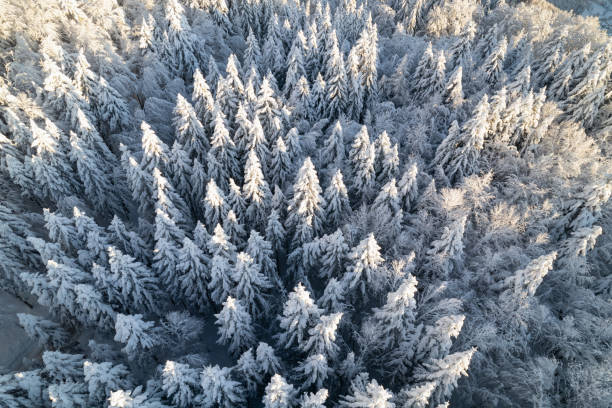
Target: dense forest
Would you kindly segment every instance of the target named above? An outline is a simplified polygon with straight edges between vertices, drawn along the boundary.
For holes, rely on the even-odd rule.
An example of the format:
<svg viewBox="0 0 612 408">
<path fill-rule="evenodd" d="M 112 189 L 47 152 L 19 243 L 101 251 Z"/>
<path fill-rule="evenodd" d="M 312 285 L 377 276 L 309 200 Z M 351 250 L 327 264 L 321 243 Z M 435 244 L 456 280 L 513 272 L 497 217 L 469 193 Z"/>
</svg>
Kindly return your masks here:
<svg viewBox="0 0 612 408">
<path fill-rule="evenodd" d="M 0 407 L 111 408 L 216 407 L 314 408 L 571 407 L 610 408 L 612 397 L 612 40 L 593 18 L 574 16 L 543 1 L 485 0 L 0 0 L 0 288 L 45 312 L 19 313 L 19 323 L 40 348 L 39 357 L 23 362 L 17 371 L 0 370 Z"/>
</svg>

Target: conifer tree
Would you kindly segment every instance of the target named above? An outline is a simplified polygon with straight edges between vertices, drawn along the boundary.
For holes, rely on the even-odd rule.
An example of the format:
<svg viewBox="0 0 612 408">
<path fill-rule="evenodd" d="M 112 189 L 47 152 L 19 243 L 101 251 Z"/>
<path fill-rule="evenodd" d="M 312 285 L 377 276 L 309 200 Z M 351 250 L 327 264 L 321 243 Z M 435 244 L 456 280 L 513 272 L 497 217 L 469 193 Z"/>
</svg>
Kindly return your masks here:
<svg viewBox="0 0 612 408">
<path fill-rule="evenodd" d="M 222 188 L 226 188 L 228 185 L 229 178 L 236 178 L 238 173 L 238 162 L 236 156 L 236 147 L 230 136 L 220 112 L 217 112 L 214 122 L 214 131 L 211 140 L 211 147 L 208 153 L 208 175 L 215 180 L 217 184 Z"/>
<path fill-rule="evenodd" d="M 553 267 L 553 263 L 557 256 L 557 252 L 552 252 L 549 254 L 541 256 L 531 261 L 525 268 L 518 271 L 513 275 L 493 285 L 492 289 L 502 291 L 500 298 L 504 305 L 513 308 L 517 308 L 524 307 L 530 302 L 539 286 L 544 278 Z"/>
<path fill-rule="evenodd" d="M 250 136 L 251 128 L 253 124 L 249 118 L 247 111 L 248 105 L 244 101 L 240 101 L 236 114 L 235 121 L 233 139 L 239 153 L 243 154 L 248 150 L 247 147 L 250 140 Z M 241 163 L 243 164 L 245 160 L 241 158 Z"/>
<path fill-rule="evenodd" d="M 349 152 L 349 160 L 352 171 L 352 180 L 351 189 L 353 193 L 363 201 L 372 194 L 375 181 L 375 171 L 374 167 L 375 161 L 375 150 L 370 141 L 366 126 L 362 126 L 360 130 L 355 137 Z"/>
<path fill-rule="evenodd" d="M 191 161 L 188 154 L 179 143 L 175 140 L 170 153 L 170 159 L 169 168 L 171 184 L 173 185 L 184 199 L 185 203 L 190 202 L 191 182 L 192 170 L 191 165 Z"/>
<path fill-rule="evenodd" d="M 258 116 L 255 116 L 252 123 L 247 136 L 247 142 L 245 146 L 245 151 L 254 150 L 261 164 L 262 162 L 265 170 L 267 170 L 267 163 L 270 161 L 269 160 L 270 153 L 267 146 L 268 143 L 266 139 L 264 130 Z M 263 172 L 267 175 L 267 171 Z"/>
<path fill-rule="evenodd" d="M 476 32 L 476 27 L 473 21 L 469 21 L 463 28 L 459 36 L 451 47 L 448 60 L 451 67 L 456 67 L 460 65 L 468 74 L 471 71 L 473 62 L 472 59 L 472 48 L 473 42 Z"/>
<path fill-rule="evenodd" d="M 206 187 L 206 195 L 204 198 L 204 220 L 210 232 L 220 223 L 224 220 L 229 209 L 222 191 L 218 187 L 214 179 L 211 178 Z"/>
<path fill-rule="evenodd" d="M 245 308 L 240 300 L 229 296 L 223 303 L 223 307 L 221 311 L 215 315 L 216 319 L 216 323 L 219 327 L 219 343 L 228 345 L 230 352 L 235 353 L 239 353 L 247 348 L 254 343 L 255 339 L 253 331 L 251 316 Z"/>
<path fill-rule="evenodd" d="M 155 132 L 146 122 L 142 122 L 141 126 L 142 134 L 141 144 L 143 153 L 140 163 L 141 169 L 147 174 L 152 175 L 155 168 L 156 168 L 163 172 L 168 168 L 170 155 L 168 147 L 164 142 L 159 139 Z"/>
<path fill-rule="evenodd" d="M 344 265 L 349 249 L 346 243 L 341 229 L 337 229 L 333 234 L 326 235 L 320 239 L 320 259 L 321 267 L 319 273 L 320 276 L 329 278 L 330 277 L 339 276 L 344 270 Z"/>
<path fill-rule="evenodd" d="M 216 91 L 218 80 L 222 77 L 214 57 L 211 53 L 208 59 L 206 80 L 210 87 L 212 92 Z"/>
<path fill-rule="evenodd" d="M 236 248 L 234 244 L 230 242 L 227 235 L 221 225 L 219 224 L 215 227 L 213 235 L 209 237 L 209 240 L 207 244 L 208 251 L 213 255 L 220 255 L 224 257 L 229 260 L 233 259 L 235 255 Z"/>
<path fill-rule="evenodd" d="M 462 328 L 465 316 L 461 315 L 452 315 L 448 316 L 444 316 L 436 321 L 434 325 L 426 327 L 424 333 L 420 339 L 415 349 L 415 354 L 412 361 L 416 364 L 425 361 L 429 361 L 445 357 L 448 353 L 452 345 L 452 338 L 456 338 L 459 334 Z"/>
<path fill-rule="evenodd" d="M 304 52 L 306 49 L 306 40 L 302 31 L 299 29 L 294 39 L 291 48 L 287 57 L 287 72 L 285 77 L 285 81 L 283 93 L 286 97 L 290 97 L 290 95 L 302 77 L 306 78 L 306 73 L 304 65 Z"/>
<path fill-rule="evenodd" d="M 400 60 L 393 73 L 389 78 L 384 88 L 387 95 L 395 100 L 403 101 L 407 101 L 407 94 L 410 90 L 409 80 L 411 79 L 408 70 L 409 66 L 409 55 L 406 53 Z"/>
<path fill-rule="evenodd" d="M 505 37 L 499 42 L 495 48 L 490 54 L 488 54 L 481 69 L 482 78 L 494 88 L 498 83 L 503 82 L 503 65 L 507 49 L 507 41 Z"/>
<path fill-rule="evenodd" d="M 413 76 L 413 83 L 414 83 L 412 91 L 418 99 L 424 99 L 424 97 L 432 92 L 431 85 L 432 87 L 432 78 L 434 78 L 436 67 L 436 63 L 432 48 L 431 41 L 427 46 L 420 59 Z"/>
<path fill-rule="evenodd" d="M 122 156 L 121 161 L 123 170 L 125 171 L 127 180 L 132 192 L 132 197 L 138 204 L 138 209 L 140 214 L 148 214 L 152 208 L 152 204 L 150 199 L 154 194 L 152 176 L 141 169 L 140 165 L 127 149 L 122 144 Z"/>
<path fill-rule="evenodd" d="M 190 194 L 189 196 L 194 204 L 193 207 L 192 209 L 194 214 L 197 218 L 201 218 L 203 216 L 201 207 L 196 205 L 194 203 L 201 203 L 205 196 L 205 190 L 207 183 L 208 176 L 202 162 L 195 158 L 194 158 L 191 165 L 191 173 L 189 179 L 189 183 L 191 187 Z"/>
<path fill-rule="evenodd" d="M 256 352 L 256 360 L 260 374 L 262 374 L 264 378 L 271 376 L 281 370 L 281 362 L 275 354 L 274 350 L 271 346 L 264 342 L 260 342 L 257 347 Z"/>
<path fill-rule="evenodd" d="M 268 184 L 264 178 L 260 162 L 254 150 L 250 150 L 248 156 L 245 168 L 243 191 L 246 206 L 245 217 L 248 223 L 257 226 L 261 226 L 264 224 L 267 211 L 267 202 L 270 198 L 271 194 Z"/>
<path fill-rule="evenodd" d="M 239 220 L 243 220 L 245 215 L 246 207 L 246 202 L 240 187 L 236 184 L 233 178 L 230 178 L 229 183 L 229 192 L 227 198 L 228 204 L 234 212 Z"/>
<path fill-rule="evenodd" d="M 58 382 L 74 381 L 81 380 L 83 376 L 82 368 L 83 366 L 83 355 L 79 354 L 70 354 L 57 351 L 46 351 L 42 353 L 42 361 L 44 365 L 44 373 L 52 380 Z"/>
<path fill-rule="evenodd" d="M 95 89 L 96 93 L 94 104 L 95 112 L 103 129 L 107 129 L 108 133 L 117 131 L 128 128 L 130 123 L 130 111 L 124 99 L 115 88 L 108 83 L 104 77 L 100 76 L 98 79 L 98 83 Z"/>
<path fill-rule="evenodd" d="M 418 168 L 415 162 L 407 166 L 398 184 L 398 192 L 400 200 L 402 206 L 405 211 L 409 211 L 411 207 L 415 202 L 418 194 L 418 187 L 417 180 Z"/>
<path fill-rule="evenodd" d="M 184 12 L 183 6 L 176 0 L 169 0 L 164 8 L 166 28 L 163 47 L 163 54 L 169 67 L 179 75 L 185 78 L 191 77 L 193 73 L 200 63 L 197 56 L 199 45 L 197 40 L 192 32 Z"/>
<path fill-rule="evenodd" d="M 408 275 L 402 281 L 397 290 L 388 293 L 385 304 L 380 308 L 374 309 L 373 317 L 379 341 L 384 349 L 389 349 L 391 346 L 396 345 L 407 339 L 415 319 L 415 314 L 416 304 L 415 295 L 417 291 L 417 281 L 412 275 Z"/>
<path fill-rule="evenodd" d="M 208 287 L 211 298 L 216 305 L 221 305 L 224 299 L 230 294 L 234 284 L 231 278 L 231 267 L 228 258 L 220 254 L 215 254 L 212 258 L 210 265 L 210 282 L 208 283 Z"/>
<path fill-rule="evenodd" d="M 76 228 L 72 219 L 65 217 L 60 212 L 52 212 L 48 209 L 43 209 L 43 215 L 45 223 L 45 227 L 51 240 L 61 245 L 63 249 L 69 252 L 74 252 L 81 247 L 82 243 L 79 242 Z"/>
<path fill-rule="evenodd" d="M 214 99 L 209 84 L 202 74 L 200 70 L 196 69 L 193 76 L 193 90 L 192 95 L 193 107 L 201 124 L 206 126 L 213 121 L 214 103 Z"/>
<path fill-rule="evenodd" d="M 263 47 L 263 61 L 265 61 L 264 67 L 273 73 L 278 75 L 285 66 L 285 53 L 281 38 L 280 29 L 277 16 L 274 15 L 268 25 L 267 35 Z"/>
<path fill-rule="evenodd" d="M 145 241 L 134 231 L 129 231 L 123 222 L 115 215 L 107 228 L 109 235 L 109 240 L 122 251 L 132 256 L 140 261 L 147 261 L 149 249 Z"/>
<path fill-rule="evenodd" d="M 194 107 L 180 94 L 178 94 L 176 106 L 174 112 L 173 124 L 175 129 L 175 141 L 179 143 L 189 155 L 190 159 L 197 157 L 200 160 L 204 159 L 209 148 L 209 144 L 204 127 L 198 118 Z M 196 92 L 194 87 L 194 93 Z"/>
<path fill-rule="evenodd" d="M 156 167 L 152 174 L 153 187 L 152 189 L 156 197 L 155 206 L 156 212 L 159 210 L 166 214 L 176 223 L 183 226 L 189 224 L 191 218 L 190 211 L 182 196 L 177 193 L 172 185 L 162 174 Z"/>
<path fill-rule="evenodd" d="M 358 245 L 352 249 L 349 254 L 348 267 L 347 271 L 343 279 L 346 283 L 349 290 L 359 290 L 362 297 L 366 298 L 366 285 L 372 290 L 377 291 L 381 289 L 384 282 L 384 276 L 380 268 L 385 259 L 380 255 L 380 248 L 371 232 L 367 237 L 360 241 Z"/>
<path fill-rule="evenodd" d="M 263 404 L 265 408 L 289 408 L 293 406 L 296 393 L 293 386 L 287 383 L 285 379 L 280 374 L 274 374 L 265 389 L 265 393 L 263 399 Z"/>
<path fill-rule="evenodd" d="M 201 374 L 201 381 L 200 386 L 204 392 L 201 402 L 202 406 L 208 408 L 219 407 L 226 408 L 230 408 L 241 405 L 245 403 L 244 390 L 239 382 L 233 380 L 231 376 L 231 369 L 228 367 L 221 368 L 217 365 L 213 366 L 205 366 Z"/>
<path fill-rule="evenodd" d="M 308 388 L 313 385 L 319 388 L 321 387 L 331 373 L 331 368 L 329 368 L 327 358 L 322 354 L 311 354 L 295 368 L 299 376 L 304 382 L 304 387 Z"/>
<path fill-rule="evenodd" d="M 324 193 L 324 212 L 326 224 L 331 228 L 339 226 L 344 219 L 350 214 L 351 210 L 347 190 L 344 184 L 342 173 L 337 169 Z"/>
<path fill-rule="evenodd" d="M 121 203 L 113 192 L 115 188 L 108 176 L 99 165 L 101 159 L 94 150 L 89 149 L 75 133 L 70 132 L 70 157 L 76 163 L 77 171 L 85 189 L 85 193 L 96 209 L 100 211 L 106 211 L 120 214 L 124 212 Z"/>
<path fill-rule="evenodd" d="M 196 305 L 201 311 L 208 303 L 208 291 L 207 287 L 209 275 L 209 265 L 211 261 L 207 254 L 191 240 L 185 236 L 182 246 L 179 251 L 177 263 L 177 269 L 181 275 L 178 279 L 180 284 L 180 291 L 191 304 Z"/>
<path fill-rule="evenodd" d="M 305 344 L 307 331 L 315 325 L 322 312 L 312 299 L 307 289 L 299 282 L 292 292 L 288 295 L 288 299 L 285 303 L 283 309 L 283 314 L 280 320 L 280 326 L 282 330 L 278 338 L 280 345 L 287 349 L 295 345 L 301 347 Z"/>
<path fill-rule="evenodd" d="M 341 312 L 346 309 L 345 296 L 346 288 L 342 281 L 332 277 L 328 281 L 323 294 L 318 300 L 318 304 L 326 311 L 331 313 L 336 312 Z"/>
<path fill-rule="evenodd" d="M 166 395 L 176 407 L 185 407 L 190 406 L 199 387 L 199 379 L 197 374 L 197 370 L 190 367 L 186 364 L 177 363 L 176 361 L 167 360 L 162 371 L 162 387 Z"/>
<path fill-rule="evenodd" d="M 347 87 L 348 86 L 344 60 L 343 56 L 338 47 L 338 42 L 335 30 L 332 30 L 330 38 L 329 55 L 326 56 L 326 89 L 328 93 L 328 106 L 326 111 L 331 118 L 335 118 L 345 111 L 347 103 L 346 101 L 348 92 Z"/>
<path fill-rule="evenodd" d="M 455 109 L 461 106 L 464 100 L 463 86 L 462 84 L 463 70 L 462 65 L 458 65 L 455 69 L 451 74 L 445 86 L 442 96 L 444 104 Z"/>
<path fill-rule="evenodd" d="M 329 136 L 325 141 L 321 154 L 321 162 L 324 167 L 339 169 L 343 168 L 345 156 L 345 150 L 342 125 L 339 119 L 337 120 Z"/>
<path fill-rule="evenodd" d="M 293 187 L 293 196 L 288 205 L 288 210 L 287 225 L 290 230 L 297 231 L 304 225 L 308 225 L 308 230 L 311 231 L 312 236 L 317 235 L 322 231 L 323 215 L 323 207 L 325 203 L 322 196 L 316 171 L 310 158 L 306 158 L 296 177 L 296 180 Z"/>
<path fill-rule="evenodd" d="M 605 99 L 606 91 L 609 80 L 610 72 L 612 72 L 612 61 L 602 62 L 600 58 L 596 58 L 589 68 L 584 77 L 568 94 L 563 106 L 565 113 L 564 117 L 570 120 L 581 123 L 587 128 L 591 128 L 598 112 Z M 596 53 L 601 53 L 601 50 Z"/>
<path fill-rule="evenodd" d="M 234 293 L 237 298 L 242 300 L 246 304 L 247 312 L 257 318 L 268 311 L 267 291 L 273 286 L 266 275 L 261 272 L 262 266 L 254 261 L 253 257 L 247 253 L 242 252 L 237 255 L 235 268 L 232 274 L 232 278 L 235 283 Z"/>
<path fill-rule="evenodd" d="M 156 301 L 153 299 L 159 290 L 158 285 L 158 280 L 147 267 L 130 256 L 113 247 L 109 247 L 108 252 L 110 271 L 112 274 L 111 287 L 106 288 L 107 293 L 117 293 L 118 300 L 125 310 L 156 310 Z M 115 296 L 108 296 L 112 299 Z"/>
<path fill-rule="evenodd" d="M 82 113 L 86 105 L 83 95 L 77 90 L 70 79 L 64 74 L 59 66 L 49 57 L 45 56 L 42 63 L 42 70 L 44 74 L 43 88 L 45 92 L 44 105 L 56 113 L 60 118 L 68 123 L 73 124 L 77 123 L 77 114 Z M 90 115 L 92 113 L 86 112 Z"/>
<path fill-rule="evenodd" d="M 433 274 L 445 281 L 450 277 L 451 272 L 459 273 L 462 266 L 463 260 L 463 238 L 465 227 L 466 217 L 464 216 L 455 221 L 450 225 L 445 227 L 439 240 L 432 242 L 431 247 L 427 252 L 430 258 L 431 266 Z"/>
<path fill-rule="evenodd" d="M 35 178 L 39 184 L 44 196 L 48 196 L 55 201 L 59 201 L 63 197 L 71 194 L 77 190 L 73 180 L 71 167 L 66 153 L 60 144 L 60 140 L 54 137 L 46 131 L 40 128 L 31 120 L 30 125 L 32 136 L 32 149 L 36 151 L 32 158 L 32 166 Z"/>
<path fill-rule="evenodd" d="M 128 368 L 122 364 L 113 365 L 111 362 L 103 362 L 99 363 L 88 361 L 83 362 L 84 379 L 88 387 L 90 403 L 101 403 L 108 398 L 113 390 L 120 389 L 131 385 Z"/>
<path fill-rule="evenodd" d="M 319 390 L 315 393 L 305 393 L 301 398 L 300 404 L 300 408 L 324 408 L 328 397 L 329 391 L 324 388 Z"/>
<path fill-rule="evenodd" d="M 310 86 L 306 77 L 302 75 L 292 89 L 289 97 L 289 101 L 295 106 L 292 116 L 296 116 L 296 120 L 309 120 L 310 116 L 310 101 L 311 95 Z"/>
<path fill-rule="evenodd" d="M 290 156 L 292 162 L 300 162 L 303 158 L 303 152 L 301 139 L 299 134 L 297 128 L 294 127 L 289 130 L 285 136 L 284 141 Z"/>
<path fill-rule="evenodd" d="M 261 273 L 273 284 L 277 285 L 281 292 L 284 290 L 278 274 L 275 260 L 273 258 L 273 252 L 271 243 L 265 239 L 255 230 L 251 230 L 248 240 L 246 252 L 252 257 L 255 264 L 261 269 Z"/>
<path fill-rule="evenodd" d="M 69 338 L 69 333 L 65 330 L 57 323 L 32 314 L 18 313 L 17 315 L 19 324 L 30 338 L 37 341 L 40 345 L 46 347 L 48 346 L 58 350 L 62 345 L 66 343 Z"/>
<path fill-rule="evenodd" d="M 266 227 L 265 234 L 266 239 L 272 246 L 272 247 L 277 254 L 283 251 L 286 234 L 286 232 L 280 217 L 278 210 L 274 209 L 270 212 L 268 218 L 268 222 Z"/>
<path fill-rule="evenodd" d="M 251 68 L 259 69 L 262 65 L 262 59 L 261 50 L 259 46 L 259 43 L 252 30 L 249 26 L 249 31 L 246 42 L 247 47 L 244 52 L 243 59 L 243 66 L 250 69 Z"/>
<path fill-rule="evenodd" d="M 415 371 L 415 379 L 422 381 L 430 381 L 436 384 L 431 400 L 434 404 L 443 402 L 449 399 L 452 392 L 457 385 L 457 382 L 461 376 L 467 375 L 467 370 L 473 355 L 477 350 L 473 348 L 466 351 L 453 353 L 441 359 L 437 359 L 429 363 L 425 363 L 423 367 L 418 367 Z"/>
<path fill-rule="evenodd" d="M 82 49 L 79 49 L 78 55 L 74 64 L 73 84 L 87 101 L 91 102 L 89 98 L 95 97 L 97 91 L 96 87 L 97 81 L 97 75 L 90 69 L 91 67 Z"/>
<path fill-rule="evenodd" d="M 391 179 L 397 176 L 399 164 L 399 156 L 397 144 L 392 146 L 390 140 L 386 131 L 383 131 L 378 137 L 375 142 L 376 159 L 375 164 L 376 176 L 378 184 L 383 184 L 387 182 Z"/>
<path fill-rule="evenodd" d="M 242 382 L 246 384 L 246 388 L 247 392 L 251 395 L 256 391 L 257 387 L 261 381 L 260 376 L 258 372 L 258 368 L 257 363 L 254 356 L 253 349 L 249 347 L 238 359 L 236 365 L 234 369 L 237 370 L 241 378 Z"/>
<path fill-rule="evenodd" d="M 234 211 L 230 209 L 227 214 L 223 222 L 223 228 L 226 232 L 231 242 L 235 243 L 238 248 L 243 248 L 246 240 L 246 231 L 242 223 L 240 223 Z"/>
<path fill-rule="evenodd" d="M 280 130 L 280 126 L 278 122 L 280 115 L 280 107 L 274 90 L 267 75 L 263 80 L 257 95 L 256 114 L 260 121 L 265 135 L 276 136 Z"/>
<path fill-rule="evenodd" d="M 372 209 L 377 213 L 379 222 L 387 224 L 392 221 L 401 211 L 401 205 L 395 179 L 393 178 L 383 186 L 372 205 Z"/>
<path fill-rule="evenodd" d="M 363 373 L 363 377 L 357 377 L 351 384 L 350 390 L 351 394 L 341 397 L 339 407 L 346 408 L 354 407 L 375 408 L 393 408 L 396 406 L 390 401 L 393 397 L 393 394 L 387 390 L 374 379 L 366 383 L 368 379 L 367 374 Z"/>
<path fill-rule="evenodd" d="M 154 322 L 150 321 L 144 321 L 141 314 L 131 315 L 118 314 L 115 325 L 115 333 L 114 340 L 126 344 L 121 350 L 127 354 L 129 359 L 133 360 L 137 357 L 139 357 L 139 353 L 148 351 L 156 345 L 158 341 L 154 332 Z"/>
<path fill-rule="evenodd" d="M 332 361 L 335 360 L 339 351 L 339 347 L 336 343 L 337 329 L 343 314 L 340 312 L 327 315 L 321 316 L 319 321 L 313 328 L 309 330 L 309 338 L 304 346 L 304 350 L 310 354 L 321 354 L 326 358 Z"/>
<path fill-rule="evenodd" d="M 310 122 L 313 122 L 324 115 L 326 111 L 326 107 L 328 104 L 328 98 L 327 85 L 324 80 L 320 73 L 318 73 L 311 89 L 308 101 L 307 117 Z"/>
<path fill-rule="evenodd" d="M 293 167 L 293 163 L 291 161 L 290 155 L 284 142 L 282 137 L 278 137 L 275 143 L 270 156 L 270 166 L 269 171 L 271 182 L 276 185 L 282 186 L 286 185 L 290 172 Z"/>
<path fill-rule="evenodd" d="M 484 144 L 484 139 L 488 130 L 487 125 L 487 118 L 489 107 L 487 94 L 481 100 L 475 108 L 471 118 L 463 126 L 461 130 L 455 120 L 451 125 L 448 135 L 438 147 L 435 157 L 433 161 L 433 165 L 441 165 L 445 171 L 447 177 L 451 180 L 459 180 L 466 176 L 475 173 L 478 168 L 478 160 Z"/>
<path fill-rule="evenodd" d="M 378 85 L 377 81 L 378 73 L 378 33 L 375 25 L 372 26 L 371 17 L 367 18 L 365 27 L 362 31 L 359 38 L 351 50 L 351 54 L 355 52 L 361 85 L 363 92 L 364 107 L 369 108 L 378 99 Z"/>
</svg>

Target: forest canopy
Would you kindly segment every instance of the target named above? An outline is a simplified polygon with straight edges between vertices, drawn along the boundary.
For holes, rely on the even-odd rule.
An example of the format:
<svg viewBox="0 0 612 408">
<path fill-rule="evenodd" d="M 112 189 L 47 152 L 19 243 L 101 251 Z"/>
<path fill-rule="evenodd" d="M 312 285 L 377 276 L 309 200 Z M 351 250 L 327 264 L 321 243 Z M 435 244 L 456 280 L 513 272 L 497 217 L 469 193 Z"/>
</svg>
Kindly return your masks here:
<svg viewBox="0 0 612 408">
<path fill-rule="evenodd" d="M 41 309 L 17 315 L 20 326 L 40 347 L 40 357 L 0 374 L 0 407 L 283 408 L 610 407 L 612 395 L 612 41 L 596 20 L 561 11 L 544 1 L 464 0 L 1 0 L 0 9 L 0 288 Z"/>
</svg>

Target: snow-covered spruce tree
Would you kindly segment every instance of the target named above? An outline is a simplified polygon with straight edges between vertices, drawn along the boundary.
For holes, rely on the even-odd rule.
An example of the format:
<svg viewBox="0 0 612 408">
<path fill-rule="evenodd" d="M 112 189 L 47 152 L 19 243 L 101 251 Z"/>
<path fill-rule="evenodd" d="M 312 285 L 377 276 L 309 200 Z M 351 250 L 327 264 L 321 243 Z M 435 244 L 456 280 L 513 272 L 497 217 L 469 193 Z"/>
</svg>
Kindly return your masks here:
<svg viewBox="0 0 612 408">
<path fill-rule="evenodd" d="M 87 384 L 89 393 L 89 399 L 90 403 L 99 404 L 108 399 L 113 390 L 121 389 L 131 386 L 130 375 L 127 367 L 122 364 L 113 365 L 111 362 L 105 362 L 99 363 L 88 361 L 83 362 L 84 379 Z"/>
<path fill-rule="evenodd" d="M 464 177 L 476 172 L 478 168 L 478 160 L 484 144 L 484 140 L 487 130 L 487 118 L 489 106 L 488 98 L 485 94 L 475 108 L 471 118 L 460 129 L 456 121 L 452 123 L 446 137 L 436 150 L 436 154 L 432 164 L 435 166 L 442 166 L 447 177 L 451 180 L 460 180 Z"/>
<path fill-rule="evenodd" d="M 121 350 L 127 354 L 130 360 L 143 357 L 143 353 L 145 353 L 156 345 L 158 341 L 154 328 L 154 322 L 150 321 L 144 321 L 141 314 L 133 315 L 128 315 L 118 314 L 115 326 L 115 335 L 114 340 L 126 345 Z"/>
<path fill-rule="evenodd" d="M 228 345 L 230 351 L 234 353 L 239 353 L 254 343 L 254 336 L 251 316 L 242 304 L 242 302 L 238 299 L 228 296 L 223 303 L 223 308 L 219 313 L 215 315 L 216 319 L 216 324 L 220 327 L 219 332 L 219 342 Z"/>
<path fill-rule="evenodd" d="M 299 282 L 292 292 L 289 293 L 288 298 L 284 305 L 282 317 L 280 319 L 280 326 L 282 330 L 278 337 L 279 344 L 285 348 L 289 348 L 295 344 L 301 347 L 305 342 L 306 333 L 309 328 L 314 327 L 316 320 L 321 315 L 321 311 L 317 306 L 311 297 L 307 289 Z"/>
<path fill-rule="evenodd" d="M 245 401 L 244 390 L 240 383 L 232 379 L 230 368 L 225 367 L 221 368 L 217 365 L 213 366 L 205 366 L 200 375 L 201 380 L 200 385 L 203 392 L 201 399 L 201 405 L 208 408 L 217 407 L 230 408 L 244 404 Z"/>
<path fill-rule="evenodd" d="M 180 289 L 184 294 L 186 300 L 201 310 L 209 303 L 207 284 L 209 279 L 209 269 L 210 259 L 207 254 L 190 239 L 185 236 L 182 246 L 179 251 L 177 262 L 177 269 L 181 271 L 181 275 L 178 279 L 180 283 Z"/>
<path fill-rule="evenodd" d="M 109 267 L 112 276 L 104 276 L 96 277 L 94 271 L 94 276 L 100 283 L 111 299 L 115 296 L 125 309 L 130 311 L 137 310 L 155 310 L 156 306 L 155 296 L 159 289 L 158 279 L 149 268 L 128 255 L 124 254 L 119 250 L 112 247 L 108 247 Z M 103 274 L 108 272 L 102 271 Z"/>
<path fill-rule="evenodd" d="M 293 232 L 302 231 L 301 225 L 307 225 L 312 237 L 319 234 L 322 230 L 322 208 L 324 203 L 320 186 L 317 174 L 311 159 L 307 157 L 298 172 L 293 187 L 293 196 L 289 203 L 287 210 L 288 214 L 287 219 L 287 226 L 289 231 Z M 296 245 L 303 242 L 299 239 L 293 238 Z"/>
<path fill-rule="evenodd" d="M 288 408 L 293 406 L 296 392 L 293 385 L 287 383 L 285 379 L 280 374 L 275 374 L 271 379 L 265 389 L 265 393 L 263 399 L 264 408 Z"/>
<path fill-rule="evenodd" d="M 268 201 L 271 195 L 269 186 L 263 175 L 261 164 L 254 150 L 249 150 L 248 157 L 244 169 L 244 184 L 242 187 L 246 208 L 244 212 L 245 219 L 250 225 L 257 226 L 263 226 L 265 222 L 265 216 L 268 205 Z"/>
<path fill-rule="evenodd" d="M 347 270 L 342 279 L 346 282 L 348 289 L 359 293 L 354 295 L 367 300 L 367 293 L 374 293 L 380 290 L 384 283 L 384 274 L 380 267 L 385 260 L 380 253 L 380 248 L 376 241 L 375 236 L 371 233 L 350 251 Z"/>
<path fill-rule="evenodd" d="M 200 384 L 197 370 L 189 367 L 188 365 L 175 362 L 170 360 L 165 363 L 162 373 L 162 386 L 166 394 L 171 400 L 174 405 L 178 407 L 186 407 L 191 405 L 194 400 L 195 393 L 200 391 L 199 388 Z"/>
<path fill-rule="evenodd" d="M 375 171 L 374 167 L 376 154 L 374 146 L 371 142 L 366 126 L 362 126 L 358 133 L 355 136 L 349 152 L 349 160 L 352 172 L 352 178 L 351 191 L 354 196 L 359 198 L 364 201 L 370 197 L 374 190 L 375 178 Z"/>
<path fill-rule="evenodd" d="M 201 160 L 206 157 L 206 154 L 209 148 L 209 142 L 204 128 L 197 116 L 196 111 L 192 105 L 180 94 L 177 94 L 177 102 L 174 111 L 174 115 L 173 124 L 175 128 L 176 140 L 188 154 L 190 158 L 196 157 Z M 206 107 L 200 107 L 201 110 L 205 111 Z M 197 91 L 194 85 L 194 93 Z M 198 92 L 204 92 L 199 89 Z M 197 96 L 202 98 L 205 96 Z"/>
</svg>

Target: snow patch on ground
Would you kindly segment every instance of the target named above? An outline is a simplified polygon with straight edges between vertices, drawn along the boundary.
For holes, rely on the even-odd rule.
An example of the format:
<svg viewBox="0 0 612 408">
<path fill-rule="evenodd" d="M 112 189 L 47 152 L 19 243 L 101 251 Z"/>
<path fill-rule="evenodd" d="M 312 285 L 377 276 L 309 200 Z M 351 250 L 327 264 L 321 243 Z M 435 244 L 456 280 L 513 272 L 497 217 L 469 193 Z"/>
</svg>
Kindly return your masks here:
<svg viewBox="0 0 612 408">
<path fill-rule="evenodd" d="M 24 369 L 31 365 L 32 360 L 38 359 L 42 350 L 36 341 L 29 338 L 23 329 L 18 323 L 17 313 L 26 313 L 44 316 L 45 314 L 44 309 L 35 303 L 32 307 L 9 293 L 0 290 L 0 370 L 17 371 Z"/>
</svg>

